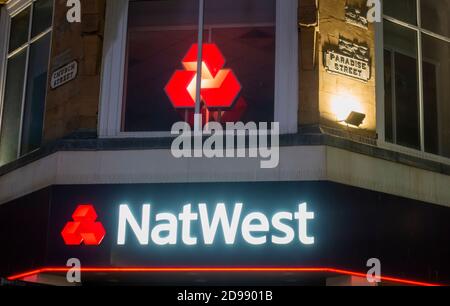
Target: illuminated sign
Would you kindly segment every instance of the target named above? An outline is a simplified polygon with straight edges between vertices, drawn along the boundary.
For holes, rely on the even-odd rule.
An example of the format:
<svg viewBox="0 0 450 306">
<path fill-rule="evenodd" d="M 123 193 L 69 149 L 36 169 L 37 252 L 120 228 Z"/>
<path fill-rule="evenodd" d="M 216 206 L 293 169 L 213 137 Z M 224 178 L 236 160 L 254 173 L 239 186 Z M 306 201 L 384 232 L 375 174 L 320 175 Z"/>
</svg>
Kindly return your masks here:
<svg viewBox="0 0 450 306">
<path fill-rule="evenodd" d="M 96 222 L 97 218 L 97 214 L 93 206 L 89 204 L 85 205 L 79 205 L 75 211 L 72 216 L 73 221 L 67 223 L 61 233 L 62 236 L 66 245 L 80 245 L 83 243 L 86 245 L 100 245 L 105 235 L 105 230 L 101 222 Z"/>
<path fill-rule="evenodd" d="M 224 69 L 225 63 L 225 59 L 216 44 L 204 44 L 202 52 L 201 91 L 201 98 L 208 109 L 226 109 L 232 107 L 242 89 L 239 82 L 231 69 Z M 195 108 L 197 69 L 198 46 L 195 43 L 190 49 L 182 61 L 183 66 L 185 70 L 177 70 L 173 75 L 165 89 L 166 93 L 175 109 L 191 109 Z"/>
<path fill-rule="evenodd" d="M 211 218 L 207 204 L 199 203 L 197 212 L 193 212 L 191 204 L 185 205 L 179 214 L 167 213 L 156 213 L 153 219 L 151 215 L 152 205 L 147 203 L 142 206 L 141 218 L 135 218 L 128 205 L 124 204 L 120 206 L 117 245 L 125 245 L 127 227 L 131 230 L 135 237 L 141 245 L 147 245 L 151 242 L 155 245 L 176 245 L 178 241 L 178 231 L 181 226 L 181 240 L 184 245 L 196 245 L 201 243 L 205 245 L 213 245 L 220 223 L 226 245 L 234 245 L 239 232 L 245 242 L 251 245 L 261 245 L 268 244 L 285 245 L 293 243 L 296 235 L 299 243 L 306 245 L 314 244 L 315 238 L 307 235 L 308 221 L 314 219 L 314 212 L 308 212 L 306 203 L 299 204 L 296 212 L 283 211 L 276 213 L 270 218 L 263 212 L 252 212 L 244 216 L 242 212 L 244 208 L 244 203 L 236 203 L 230 216 L 224 203 L 217 204 Z M 191 230 L 194 222 L 199 222 L 203 241 L 192 235 Z M 293 227 L 289 224 L 296 220 L 297 236 Z M 153 222 L 156 224 L 151 229 Z M 272 233 L 273 229 L 277 233 Z"/>
<path fill-rule="evenodd" d="M 327 181 L 277 181 L 271 182 L 165 183 L 147 184 L 57 185 L 17 200 L 0 209 L 0 230 L 8 239 L 4 240 L 5 262 L 15 257 L 14 264 L 3 268 L 3 275 L 23 274 L 31 269 L 51 274 L 50 268 L 65 267 L 69 258 L 78 258 L 85 269 L 82 273 L 112 272 L 143 273 L 157 284 L 161 282 L 161 272 L 191 272 L 196 274 L 216 272 L 224 273 L 260 271 L 263 279 L 266 272 L 295 273 L 317 267 L 321 274 L 336 271 L 332 269 L 367 272 L 366 261 L 374 257 L 383 259 L 383 270 L 392 275 L 401 275 L 406 278 L 448 283 L 447 263 L 448 239 L 439 234 L 449 228 L 449 212 L 444 208 L 409 199 Z M 71 218 L 79 203 L 92 203 L 99 218 L 89 217 L 90 221 L 102 223 L 106 233 L 99 246 L 87 246 L 85 239 L 78 245 L 67 245 L 61 235 L 68 222 L 80 222 L 78 217 Z M 426 256 L 417 256 L 413 270 L 403 259 L 413 254 L 422 254 L 424 245 L 446 246 L 427 249 Z M 431 263 L 442 278 L 427 277 Z M 23 219 L 24 212 L 32 213 L 32 218 Z M 411 230 L 416 233 L 411 244 Z M 403 214 L 407 209 L 414 214 Z M 32 267 L 28 258 L 34 258 Z"/>
<path fill-rule="evenodd" d="M 127 204 L 119 205 L 117 245 L 126 245 L 127 230 L 129 229 L 140 245 L 177 245 L 179 239 L 184 245 L 195 245 L 199 244 L 212 245 L 221 227 L 225 243 L 229 245 L 233 245 L 239 232 L 245 242 L 251 245 L 263 245 L 269 243 L 277 245 L 285 245 L 293 243 L 296 237 L 298 242 L 305 245 L 314 244 L 315 238 L 308 235 L 308 221 L 314 219 L 314 212 L 308 212 L 306 203 L 299 204 L 296 212 L 281 211 L 274 214 L 269 218 L 265 213 L 256 211 L 243 215 L 244 203 L 236 203 L 233 208 L 233 212 L 230 216 L 224 203 L 217 204 L 212 215 L 206 203 L 200 203 L 197 210 L 193 211 L 191 203 L 184 205 L 181 212 L 177 214 L 167 212 L 155 213 L 152 218 L 152 204 L 142 204 L 141 216 L 137 219 Z M 101 222 L 97 222 L 97 213 L 91 204 L 78 206 L 72 216 L 73 221 L 67 223 L 61 233 L 66 245 L 81 245 L 84 241 L 84 245 L 100 245 L 105 235 L 105 230 Z M 195 227 L 194 223 L 198 223 L 203 239 L 193 236 L 191 229 Z M 179 236 L 179 227 L 181 232 L 181 240 Z M 277 233 L 271 233 L 273 229 Z M 292 225 L 295 220 L 296 226 Z"/>
</svg>

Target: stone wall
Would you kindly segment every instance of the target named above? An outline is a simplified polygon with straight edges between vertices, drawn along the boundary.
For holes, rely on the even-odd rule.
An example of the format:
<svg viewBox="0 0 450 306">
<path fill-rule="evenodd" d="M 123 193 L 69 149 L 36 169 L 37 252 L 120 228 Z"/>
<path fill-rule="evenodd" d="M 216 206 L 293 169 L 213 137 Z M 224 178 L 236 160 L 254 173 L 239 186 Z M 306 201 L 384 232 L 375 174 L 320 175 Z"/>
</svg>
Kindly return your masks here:
<svg viewBox="0 0 450 306">
<path fill-rule="evenodd" d="M 67 11 L 66 0 L 55 0 L 55 7 L 54 26 L 52 36 L 52 48 L 50 64 L 50 73 L 56 69 L 74 60 L 78 61 L 78 76 L 72 81 L 55 89 L 48 88 L 44 127 L 44 143 L 81 130 L 89 130 L 96 131 L 99 101 L 101 64 L 105 9 L 105 0 L 82 0 L 82 18 L 81 23 L 68 23 L 66 16 Z"/>
<path fill-rule="evenodd" d="M 365 0 L 299 0 L 299 61 L 300 65 L 299 108 L 299 125 L 317 125 L 376 138 L 375 63 L 375 36 L 373 23 L 365 29 L 350 24 L 345 21 L 345 3 L 365 5 Z M 45 116 L 44 141 L 50 141 L 81 130 L 96 131 L 98 116 L 104 23 L 105 7 L 105 0 L 82 0 L 82 22 L 70 24 L 66 19 L 66 0 L 55 0 L 55 15 L 50 72 L 75 59 L 79 65 L 79 72 L 76 79 L 54 90 L 49 88 Z M 353 41 L 367 45 L 370 51 L 371 79 L 366 83 L 345 76 L 331 74 L 324 69 L 323 53 L 328 46 L 338 46 L 340 36 Z M 336 116 L 336 109 L 347 103 L 349 99 L 358 104 L 356 111 L 363 112 L 367 116 L 360 129 L 350 128 L 338 121 L 343 119 Z"/>
<path fill-rule="evenodd" d="M 375 83 L 375 35 L 374 24 L 369 24 L 367 29 L 350 24 L 346 22 L 345 13 L 345 7 L 347 3 L 361 7 L 366 7 L 366 0 L 321 0 L 319 3 L 319 48 L 318 52 L 319 96 L 319 107 L 321 124 L 325 126 L 338 129 L 351 130 L 352 133 L 361 134 L 375 138 L 376 130 L 376 106 Z M 369 82 L 364 82 L 339 74 L 332 74 L 326 71 L 324 64 L 324 52 L 329 48 L 337 47 L 341 36 L 360 45 L 366 45 L 369 49 L 371 72 L 371 76 Z M 338 122 L 346 117 L 351 110 L 363 113 L 367 116 L 359 129 L 349 128 L 342 122 Z"/>
<path fill-rule="evenodd" d="M 318 41 L 317 42 L 318 20 L 318 9 L 316 0 L 299 0 L 299 10 L 298 14 L 299 22 L 299 78 L 300 82 L 299 87 L 299 125 L 309 125 L 318 124 L 320 119 L 319 108 L 319 97 L 318 93 L 319 79 L 317 59 Z"/>
</svg>

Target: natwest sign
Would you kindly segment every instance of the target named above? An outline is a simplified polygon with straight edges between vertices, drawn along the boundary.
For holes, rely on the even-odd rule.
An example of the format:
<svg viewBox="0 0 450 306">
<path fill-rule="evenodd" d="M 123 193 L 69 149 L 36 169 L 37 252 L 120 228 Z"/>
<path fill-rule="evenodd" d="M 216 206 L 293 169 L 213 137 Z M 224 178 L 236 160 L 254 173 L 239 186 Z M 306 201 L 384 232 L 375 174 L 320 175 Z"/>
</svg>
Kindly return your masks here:
<svg viewBox="0 0 450 306">
<path fill-rule="evenodd" d="M 191 268 L 225 267 L 230 268 L 263 267 L 332 267 L 365 272 L 367 260 L 374 257 L 383 259 L 383 270 L 392 275 L 402 275 L 412 279 L 427 280 L 430 264 L 445 278 L 448 274 L 449 247 L 427 249 L 426 256 L 419 256 L 412 271 L 404 259 L 413 254 L 423 254 L 423 245 L 450 245 L 438 234 L 449 227 L 449 213 L 443 208 L 408 199 L 330 182 L 287 182 L 194 183 L 75 185 L 57 185 L 31 196 L 28 206 L 13 205 L 16 214 L 0 213 L 1 223 L 9 238 L 4 249 L 9 251 L 19 247 L 14 241 L 21 241 L 20 248 L 13 255 L 20 259 L 23 253 L 32 254 L 36 261 L 35 267 L 65 267 L 69 258 L 78 258 L 84 267 L 139 267 L 162 268 L 184 267 Z M 100 244 L 89 245 L 90 224 L 97 222 L 103 226 L 105 234 Z M 60 234 L 70 222 L 85 224 L 77 230 L 68 232 L 79 233 L 69 246 Z M 23 225 L 17 217 L 31 210 L 33 218 L 27 218 L 28 226 L 23 229 L 17 225 Z M 29 261 L 24 261 L 8 274 L 30 270 Z M 45 248 L 34 247 L 39 240 Z M 83 213 L 75 213 L 81 204 Z M 91 206 L 95 211 L 96 219 L 91 209 L 83 205 Z M 414 244 L 410 239 L 414 231 Z"/>
<path fill-rule="evenodd" d="M 307 210 L 307 203 L 300 204 L 295 212 L 281 211 L 269 216 L 262 212 L 255 211 L 244 214 L 244 203 L 236 203 L 232 208 L 231 214 L 224 203 L 218 203 L 212 211 L 208 207 L 206 203 L 199 203 L 194 212 L 192 204 L 186 204 L 178 214 L 166 212 L 152 212 L 152 204 L 144 204 L 138 218 L 126 204 L 120 205 L 117 245 L 125 245 L 127 241 L 127 231 L 131 231 L 133 235 L 141 245 L 175 245 L 180 242 L 186 245 L 195 245 L 200 244 L 213 245 L 220 230 L 227 245 L 234 245 L 239 234 L 248 245 L 262 245 L 266 244 L 283 245 L 294 243 L 297 236 L 297 243 L 307 245 L 314 244 L 314 237 L 308 235 L 308 221 L 314 219 L 314 213 Z M 201 235 L 194 235 L 191 229 L 195 226 L 200 229 Z M 181 232 L 181 239 L 179 239 L 179 232 Z"/>
<path fill-rule="evenodd" d="M 135 267 L 141 267 L 143 271 L 181 271 L 177 268 L 211 272 L 215 268 L 225 271 L 260 268 L 260 272 L 275 268 L 326 267 L 365 272 L 368 258 L 379 258 L 383 260 L 383 270 L 386 275 L 400 275 L 411 279 L 448 283 L 449 239 L 439 235 L 449 228 L 449 213 L 445 208 L 395 196 L 329 182 L 288 182 L 195 183 L 76 185 L 58 185 L 28 196 L 26 206 L 22 199 L 2 208 L 0 227 L 8 238 L 4 242 L 4 276 L 47 267 L 65 267 L 69 258 L 78 258 L 84 268 L 115 271 L 137 271 Z M 102 241 L 91 225 L 99 222 L 106 232 Z M 60 233 L 68 226 L 67 233 L 74 233 L 72 243 L 65 243 L 69 235 Z M 442 278 L 427 277 L 431 266 Z M 148 277 L 160 284 L 161 278 L 159 273 Z M 424 245 L 445 246 L 427 249 L 424 254 Z M 89 246 L 91 233 L 98 238 Z M 414 270 L 404 259 L 414 260 Z M 12 258 L 17 259 L 13 266 L 7 261 Z M 31 212 L 33 218 L 22 219 Z M 33 267 L 28 260 L 32 255 Z M 24 227 L 23 219 L 29 222 Z M 22 254 L 30 254 L 26 259 Z M 417 258 L 410 254 L 420 254 Z"/>
</svg>

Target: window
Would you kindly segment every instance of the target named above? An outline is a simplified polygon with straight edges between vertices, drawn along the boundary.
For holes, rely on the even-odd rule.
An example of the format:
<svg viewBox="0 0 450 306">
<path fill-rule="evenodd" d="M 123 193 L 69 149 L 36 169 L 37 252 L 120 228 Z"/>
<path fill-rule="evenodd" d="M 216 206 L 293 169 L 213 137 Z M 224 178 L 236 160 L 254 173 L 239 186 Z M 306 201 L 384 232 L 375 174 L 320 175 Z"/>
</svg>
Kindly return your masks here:
<svg viewBox="0 0 450 306">
<path fill-rule="evenodd" d="M 101 137 L 140 136 L 154 136 L 169 135 L 173 123 L 184 121 L 194 125 L 197 43 L 199 32 L 199 0 L 146 1 L 120 0 L 108 3 L 105 36 L 101 108 L 99 116 L 99 132 Z M 297 0 L 260 0 L 205 0 L 204 14 L 202 87 L 201 91 L 203 123 L 214 121 L 223 123 L 240 121 L 267 122 L 279 121 L 283 132 L 295 132 L 297 128 L 298 89 L 297 45 Z"/>
<path fill-rule="evenodd" d="M 183 120 L 193 122 L 194 108 L 175 108 L 165 89 L 175 71 L 182 69 L 181 61 L 192 46 L 197 43 L 198 19 L 198 0 L 186 1 L 130 1 L 129 8 L 126 70 L 123 118 L 123 132 L 150 131 L 169 131 L 174 123 Z M 225 66 L 218 69 L 231 69 L 241 85 L 241 92 L 235 97 L 231 107 L 212 109 L 202 103 L 202 111 L 205 121 L 243 121 L 270 122 L 274 121 L 275 31 L 275 0 L 207 0 L 205 3 L 204 44 L 215 44 L 225 59 Z M 189 84 L 195 76 L 195 71 L 187 75 Z M 186 91 L 186 86 L 173 88 L 177 91 Z M 220 87 L 211 90 L 221 91 Z M 204 63 L 208 56 L 204 54 Z M 182 98 L 192 99 L 188 95 Z"/>
<path fill-rule="evenodd" d="M 394 1 L 384 1 L 384 68 L 385 102 L 385 141 L 429 153 L 446 157 L 450 157 L 450 21 L 447 16 L 450 9 L 450 0 L 398 0 Z"/>
<path fill-rule="evenodd" d="M 4 69 L 3 92 L 3 96 L 0 96 L 1 106 L 0 155 L 0 165 L 5 164 L 38 148 L 41 143 L 47 79 L 48 64 L 50 51 L 51 29 L 53 10 L 53 0 L 37 0 L 31 1 L 17 12 L 8 12 L 9 30 L 6 34 L 7 39 L 5 57 L 1 60 L 5 62 Z"/>
</svg>

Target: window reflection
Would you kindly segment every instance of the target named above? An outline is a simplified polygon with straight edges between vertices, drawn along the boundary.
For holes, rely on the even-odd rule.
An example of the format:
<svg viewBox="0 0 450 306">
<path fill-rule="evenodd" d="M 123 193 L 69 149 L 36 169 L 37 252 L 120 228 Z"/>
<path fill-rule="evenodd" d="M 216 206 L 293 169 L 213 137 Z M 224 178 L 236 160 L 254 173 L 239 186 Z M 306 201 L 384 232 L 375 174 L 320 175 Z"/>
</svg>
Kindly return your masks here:
<svg viewBox="0 0 450 306">
<path fill-rule="evenodd" d="M 419 117 L 418 72 L 417 61 L 417 40 L 415 32 L 387 21 L 384 24 L 385 50 L 385 63 L 389 63 L 385 68 L 385 86 L 386 90 L 385 99 L 386 102 L 385 107 L 390 112 L 391 118 L 386 118 L 387 140 L 405 146 L 417 149 L 420 149 Z"/>
<path fill-rule="evenodd" d="M 175 109 L 164 90 L 175 71 L 184 69 L 181 62 L 191 46 L 197 42 L 198 28 L 198 1 L 130 1 L 127 49 L 127 58 L 122 130 L 128 132 L 151 131 L 149 132 L 170 131 L 174 123 L 183 120 L 193 124 L 193 110 Z M 228 121 L 261 122 L 273 121 L 274 115 L 275 37 L 275 0 L 232 0 L 228 1 L 206 0 L 205 8 L 204 43 L 216 43 L 226 60 L 225 69 L 232 69 L 243 88 L 231 109 L 223 110 L 213 110 L 202 107 L 204 123 L 212 120 L 224 123 Z"/>
<path fill-rule="evenodd" d="M 445 36 L 450 38 L 450 0 L 424 0 L 420 2 L 421 4 L 421 13 L 422 27 L 437 34 Z"/>
<path fill-rule="evenodd" d="M 430 153 L 443 155 L 450 158 L 450 88 L 449 84 L 450 76 L 450 44 L 427 35 L 423 35 L 422 39 L 423 47 L 423 72 L 424 104 L 425 140 L 425 150 Z"/>
</svg>

